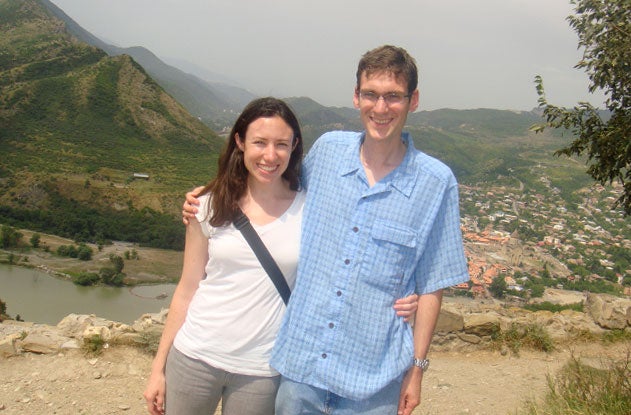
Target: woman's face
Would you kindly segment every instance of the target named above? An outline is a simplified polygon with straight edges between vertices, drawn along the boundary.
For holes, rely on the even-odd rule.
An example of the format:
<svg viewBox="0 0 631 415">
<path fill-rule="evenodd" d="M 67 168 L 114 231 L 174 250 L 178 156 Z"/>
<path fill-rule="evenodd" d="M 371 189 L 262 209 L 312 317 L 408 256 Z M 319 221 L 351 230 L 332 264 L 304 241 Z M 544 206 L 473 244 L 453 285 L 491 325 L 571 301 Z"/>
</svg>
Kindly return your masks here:
<svg viewBox="0 0 631 415">
<path fill-rule="evenodd" d="M 261 117 L 248 124 L 245 139 L 237 135 L 235 138 L 237 146 L 244 152 L 244 164 L 249 173 L 250 177 L 261 183 L 271 183 L 280 180 L 288 165 L 294 145 L 294 133 L 291 127 L 279 116 Z"/>
</svg>

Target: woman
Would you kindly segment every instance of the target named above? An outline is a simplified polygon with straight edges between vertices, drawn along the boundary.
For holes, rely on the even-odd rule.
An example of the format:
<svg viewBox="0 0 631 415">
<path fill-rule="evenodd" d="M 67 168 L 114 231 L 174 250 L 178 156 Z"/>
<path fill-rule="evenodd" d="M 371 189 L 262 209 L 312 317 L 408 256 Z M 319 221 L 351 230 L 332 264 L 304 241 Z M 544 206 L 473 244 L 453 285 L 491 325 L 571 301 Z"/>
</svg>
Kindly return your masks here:
<svg viewBox="0 0 631 415">
<path fill-rule="evenodd" d="M 200 209 L 187 228 L 183 272 L 175 292 L 144 396 L 151 414 L 185 415 L 190 414 L 213 414 L 221 398 L 223 414 L 273 414 L 279 375 L 267 362 L 286 307 L 252 250 L 232 222 L 239 207 L 247 216 L 282 271 L 290 287 L 295 283 L 304 192 L 300 190 L 299 175 L 302 151 L 300 127 L 294 114 L 284 102 L 274 98 L 261 98 L 248 104 L 235 123 L 220 159 L 217 177 L 199 192 Z"/>
</svg>

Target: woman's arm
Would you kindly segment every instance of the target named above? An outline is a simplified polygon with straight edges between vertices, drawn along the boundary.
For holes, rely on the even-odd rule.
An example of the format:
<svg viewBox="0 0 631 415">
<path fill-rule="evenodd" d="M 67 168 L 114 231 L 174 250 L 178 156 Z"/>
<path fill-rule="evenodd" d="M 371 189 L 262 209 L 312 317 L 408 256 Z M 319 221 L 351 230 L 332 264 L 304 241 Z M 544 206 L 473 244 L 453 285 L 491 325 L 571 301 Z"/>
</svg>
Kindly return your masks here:
<svg viewBox="0 0 631 415">
<path fill-rule="evenodd" d="M 168 353 L 175 337 L 183 323 L 191 300 L 205 274 L 205 267 L 208 260 L 208 240 L 202 231 L 201 225 L 197 220 L 193 220 L 187 227 L 182 275 L 173 295 L 164 329 L 161 338 L 152 366 L 150 377 L 143 395 L 147 402 L 149 412 L 153 415 L 164 415 L 164 401 L 166 386 L 164 370 Z"/>
<path fill-rule="evenodd" d="M 414 317 L 418 308 L 418 302 L 419 296 L 415 293 L 403 298 L 401 298 L 396 300 L 393 307 L 395 309 L 397 316 L 403 317 L 405 322 L 409 322 L 414 319 Z"/>
</svg>

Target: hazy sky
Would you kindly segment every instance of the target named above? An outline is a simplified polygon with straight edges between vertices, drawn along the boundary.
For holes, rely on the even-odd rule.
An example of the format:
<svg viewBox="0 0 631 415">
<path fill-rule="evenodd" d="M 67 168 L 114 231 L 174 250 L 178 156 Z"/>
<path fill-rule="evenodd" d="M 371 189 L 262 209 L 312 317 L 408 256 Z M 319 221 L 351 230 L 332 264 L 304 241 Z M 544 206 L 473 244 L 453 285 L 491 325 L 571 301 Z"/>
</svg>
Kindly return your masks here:
<svg viewBox="0 0 631 415">
<path fill-rule="evenodd" d="M 584 72 L 573 68 L 582 55 L 577 46 L 577 36 L 564 19 L 573 12 L 568 0 L 314 0 L 51 0 L 85 29 L 105 41 L 122 47 L 143 46 L 165 60 L 183 60 L 228 77 L 255 94 L 283 97 L 308 96 L 327 106 L 351 106 L 357 61 L 364 52 L 382 44 L 392 44 L 406 48 L 417 61 L 420 72 L 421 109 L 454 108 L 458 109 L 485 108 L 528 110 L 538 105 L 533 79 L 538 74 L 543 76 L 548 99 L 553 104 L 570 106 L 584 99 L 602 107 L 602 97 L 587 94 L 588 79 Z"/>
</svg>

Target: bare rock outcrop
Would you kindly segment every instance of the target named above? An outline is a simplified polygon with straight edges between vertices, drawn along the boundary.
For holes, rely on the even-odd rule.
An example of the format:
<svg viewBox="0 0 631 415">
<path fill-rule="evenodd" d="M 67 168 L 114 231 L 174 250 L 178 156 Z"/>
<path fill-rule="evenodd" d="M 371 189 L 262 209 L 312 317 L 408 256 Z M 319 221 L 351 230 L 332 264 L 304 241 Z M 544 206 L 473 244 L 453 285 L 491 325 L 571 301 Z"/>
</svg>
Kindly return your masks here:
<svg viewBox="0 0 631 415">
<path fill-rule="evenodd" d="M 605 329 L 624 329 L 631 326 L 631 299 L 625 299 L 603 294 L 599 295 L 592 294 L 588 294 L 586 302 L 586 310 L 596 324 Z"/>
<path fill-rule="evenodd" d="M 512 307 L 492 301 L 446 300 L 443 305 L 436 328 L 432 346 L 436 350 L 448 351 L 476 349 L 489 344 L 494 334 L 510 329 L 514 325 L 537 325 L 543 327 L 553 340 L 561 342 L 570 340 L 578 334 L 587 333 L 599 335 L 609 330 L 631 330 L 631 300 L 602 294 L 578 295 L 573 298 L 584 298 L 585 312 L 566 310 L 556 313 L 545 311 L 531 312 L 519 307 Z M 7 320 L 0 324 L 0 359 L 25 353 L 52 354 L 68 349 L 80 348 L 87 340 L 96 337 L 108 344 L 138 345 L 143 343 L 143 336 L 149 335 L 158 338 L 164 326 L 169 311 L 165 309 L 158 313 L 144 314 L 131 325 L 108 320 L 92 315 L 70 314 L 55 326 Z"/>
<path fill-rule="evenodd" d="M 34 323 L 6 320 L 0 324 L 0 357 L 9 357 L 23 353 L 52 354 L 60 352 L 66 349 L 76 349 L 81 347 L 88 338 L 99 337 L 106 345 L 113 344 L 138 344 L 143 343 L 141 337 L 148 332 L 158 333 L 162 331 L 168 310 L 163 310 L 159 313 L 142 315 L 133 325 L 129 325 L 104 319 L 93 315 L 86 315 L 70 314 L 63 319 L 55 326 Z"/>
</svg>

